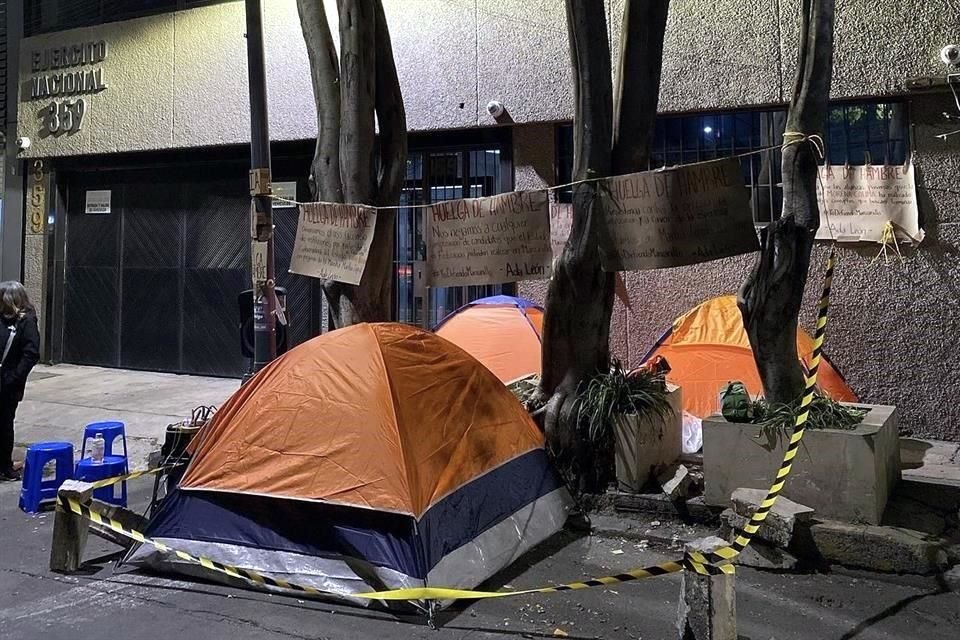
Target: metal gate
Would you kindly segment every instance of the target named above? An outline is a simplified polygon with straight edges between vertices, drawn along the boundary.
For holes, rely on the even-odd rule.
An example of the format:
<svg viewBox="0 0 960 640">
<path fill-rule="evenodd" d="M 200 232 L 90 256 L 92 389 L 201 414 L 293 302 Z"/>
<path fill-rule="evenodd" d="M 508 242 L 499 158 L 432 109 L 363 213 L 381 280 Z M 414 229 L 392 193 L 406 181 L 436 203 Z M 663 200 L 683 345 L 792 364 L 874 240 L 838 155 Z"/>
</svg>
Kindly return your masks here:
<svg viewBox="0 0 960 640">
<path fill-rule="evenodd" d="M 251 286 L 249 272 L 249 198 L 244 170 L 221 171 L 219 176 L 207 166 L 188 169 L 117 171 L 75 174 L 68 179 L 62 322 L 62 361 L 74 363 L 161 371 L 230 376 L 240 375 L 247 367 L 239 348 L 237 294 Z M 287 287 L 291 321 L 289 340 L 293 347 L 319 331 L 319 290 L 312 280 L 287 273 L 296 227 L 297 209 L 279 209 L 275 212 L 278 286 Z M 110 213 L 85 213 L 86 191 L 110 190 Z"/>
</svg>

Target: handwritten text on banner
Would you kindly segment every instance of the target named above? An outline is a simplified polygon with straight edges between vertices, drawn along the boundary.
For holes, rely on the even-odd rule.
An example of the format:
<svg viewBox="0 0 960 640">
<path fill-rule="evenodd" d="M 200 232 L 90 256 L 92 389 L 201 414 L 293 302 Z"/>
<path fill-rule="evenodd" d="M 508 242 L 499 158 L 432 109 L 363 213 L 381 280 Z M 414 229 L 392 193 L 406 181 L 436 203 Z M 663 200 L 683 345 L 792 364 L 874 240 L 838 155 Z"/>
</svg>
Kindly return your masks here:
<svg viewBox="0 0 960 640">
<path fill-rule="evenodd" d="M 377 212 L 375 208 L 363 206 L 322 203 L 307 203 L 300 206 L 300 217 L 289 272 L 356 285 L 360 282 L 373 239 Z"/>
<path fill-rule="evenodd" d="M 828 166 L 821 169 L 820 180 L 823 190 L 820 200 L 821 222 L 816 239 L 835 239 L 841 242 L 883 242 L 883 228 L 888 221 L 892 223 L 900 239 L 920 243 L 925 235 L 919 224 L 919 213 L 915 181 L 914 168 L 912 163 L 906 166 Z"/>
<path fill-rule="evenodd" d="M 694 264 L 755 251 L 759 248 L 749 203 L 749 193 L 745 187 L 739 162 L 735 158 L 688 165 L 674 168 L 615 177 L 608 180 L 613 202 L 608 208 L 607 223 L 612 245 L 603 255 L 603 268 L 608 271 L 641 270 Z"/>
<path fill-rule="evenodd" d="M 424 221 L 427 231 L 427 279 L 430 286 L 464 286 L 551 278 L 552 259 L 548 197 L 546 191 L 524 191 L 486 198 L 457 200 L 435 204 L 426 209 Z"/>
</svg>

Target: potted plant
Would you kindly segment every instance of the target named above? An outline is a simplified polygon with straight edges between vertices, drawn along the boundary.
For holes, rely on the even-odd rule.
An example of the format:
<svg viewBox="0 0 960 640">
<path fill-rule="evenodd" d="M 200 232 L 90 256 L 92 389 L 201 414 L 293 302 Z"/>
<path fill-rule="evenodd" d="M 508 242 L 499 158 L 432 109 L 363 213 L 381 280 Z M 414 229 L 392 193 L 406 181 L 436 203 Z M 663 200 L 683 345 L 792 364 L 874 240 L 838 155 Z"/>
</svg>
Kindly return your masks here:
<svg viewBox="0 0 960 640">
<path fill-rule="evenodd" d="M 617 483 L 622 490 L 640 492 L 655 471 L 676 461 L 682 452 L 681 393 L 679 387 L 667 384 L 662 373 L 642 368 L 628 373 L 619 361 L 613 361 L 609 371 L 594 377 L 581 387 L 578 397 L 578 425 L 595 455 L 595 473 L 608 476 L 595 478 L 599 483 L 608 478 L 611 470 L 615 467 Z"/>
<path fill-rule="evenodd" d="M 783 489 L 784 496 L 796 502 L 815 509 L 819 516 L 842 521 L 880 524 L 889 494 L 900 477 L 897 419 L 895 407 L 838 403 L 817 392 L 810 406 L 803 440 L 791 465 L 791 470 Z M 737 488 L 768 489 L 774 482 L 790 440 L 799 410 L 799 403 L 773 404 L 762 399 L 731 401 L 728 396 L 723 403 L 724 411 L 703 421 L 705 493 L 706 503 L 716 506 L 728 506 L 732 494 Z"/>
</svg>

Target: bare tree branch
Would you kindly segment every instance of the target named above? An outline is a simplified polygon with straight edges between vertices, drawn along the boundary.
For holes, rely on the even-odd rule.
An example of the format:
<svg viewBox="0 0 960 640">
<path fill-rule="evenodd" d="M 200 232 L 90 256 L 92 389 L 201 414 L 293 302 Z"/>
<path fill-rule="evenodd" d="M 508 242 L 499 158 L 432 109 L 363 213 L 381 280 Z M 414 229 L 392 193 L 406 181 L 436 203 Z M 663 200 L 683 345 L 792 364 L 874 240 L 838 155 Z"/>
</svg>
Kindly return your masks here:
<svg viewBox="0 0 960 640">
<path fill-rule="evenodd" d="M 307 50 L 317 113 L 318 135 L 314 158 L 311 166 L 310 183 L 311 193 L 314 199 L 331 202 L 343 202 L 343 192 L 340 174 L 340 91 L 339 64 L 336 50 L 324 8 L 323 0 L 296 0 Z"/>
<path fill-rule="evenodd" d="M 381 0 L 375 0 L 376 24 L 375 40 L 376 52 L 375 110 L 379 129 L 379 174 L 378 179 L 379 205 L 394 205 L 398 204 L 406 174 L 407 144 L 407 126 L 405 110 L 389 32 Z"/>
<path fill-rule="evenodd" d="M 760 375 L 766 399 L 773 404 L 789 404 L 798 400 L 805 386 L 803 371 L 797 356 L 796 338 L 799 312 L 807 279 L 812 248 L 820 217 L 817 196 L 819 156 L 808 136 L 822 135 L 827 115 L 831 83 L 834 21 L 834 0 L 804 0 L 798 72 L 787 120 L 786 146 L 783 151 L 783 212 L 781 218 L 767 227 L 763 233 L 759 260 L 739 292 L 738 301 Z"/>
<path fill-rule="evenodd" d="M 669 0 L 626 0 L 621 37 L 619 66 L 617 74 L 614 122 L 613 157 L 613 169 L 616 174 L 640 172 L 648 169 L 650 142 L 657 113 L 663 53 L 664 38 L 669 7 Z"/>
<path fill-rule="evenodd" d="M 344 197 L 348 203 L 375 205 L 376 182 L 374 109 L 375 105 L 376 64 L 375 36 L 376 20 L 373 0 L 338 0 L 341 67 L 341 107 L 340 158 Z"/>
</svg>

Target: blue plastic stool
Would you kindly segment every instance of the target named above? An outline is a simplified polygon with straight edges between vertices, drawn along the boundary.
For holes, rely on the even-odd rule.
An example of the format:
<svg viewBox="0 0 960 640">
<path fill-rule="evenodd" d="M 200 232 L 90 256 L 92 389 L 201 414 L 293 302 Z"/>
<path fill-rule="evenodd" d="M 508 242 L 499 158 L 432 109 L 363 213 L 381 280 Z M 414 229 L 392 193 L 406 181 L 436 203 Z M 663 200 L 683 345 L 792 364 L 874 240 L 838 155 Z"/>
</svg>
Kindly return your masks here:
<svg viewBox="0 0 960 640">
<path fill-rule="evenodd" d="M 28 513 L 38 513 L 43 502 L 55 500 L 60 487 L 71 475 L 73 468 L 73 445 L 68 442 L 42 442 L 30 445 L 26 451 L 19 505 L 22 510 Z M 43 481 L 44 467 L 51 462 L 55 462 L 55 479 Z"/>
<path fill-rule="evenodd" d="M 93 439 L 99 432 L 104 439 L 104 456 L 120 455 L 114 452 L 113 447 L 114 441 L 118 438 L 122 438 L 123 448 L 123 453 L 122 457 L 126 460 L 128 456 L 126 439 L 125 434 L 125 423 L 117 421 L 108 421 L 104 422 L 94 422 L 85 426 L 80 458 L 83 459 L 86 453 L 86 446 L 88 439 Z M 124 468 L 124 473 L 129 473 L 128 463 Z"/>
<path fill-rule="evenodd" d="M 102 462 L 94 462 L 92 458 L 83 458 L 77 463 L 76 472 L 76 479 L 81 481 L 92 482 L 125 475 L 127 467 L 127 459 L 123 456 L 105 456 Z M 126 480 L 115 485 L 101 488 L 93 491 L 93 497 L 101 501 L 118 506 L 127 507 L 127 489 Z M 115 494 L 118 484 L 122 490 L 119 497 Z"/>
</svg>

